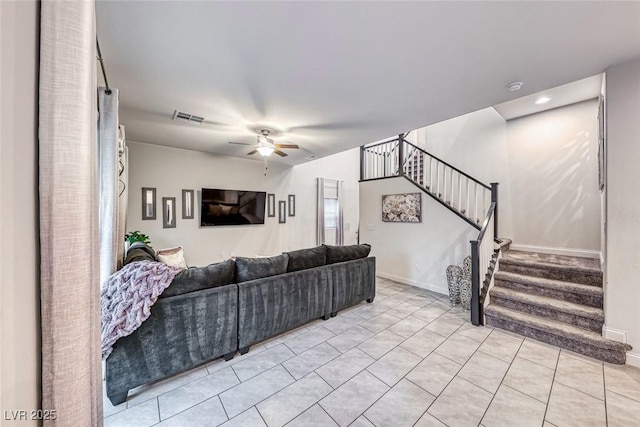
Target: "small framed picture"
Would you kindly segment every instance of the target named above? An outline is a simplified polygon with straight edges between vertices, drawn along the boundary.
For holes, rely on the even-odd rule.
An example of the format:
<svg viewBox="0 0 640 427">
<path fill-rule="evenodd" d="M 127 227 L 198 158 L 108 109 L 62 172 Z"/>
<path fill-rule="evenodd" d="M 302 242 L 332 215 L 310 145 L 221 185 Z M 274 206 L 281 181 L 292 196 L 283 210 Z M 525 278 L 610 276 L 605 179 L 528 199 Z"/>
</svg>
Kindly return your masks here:
<svg viewBox="0 0 640 427">
<path fill-rule="evenodd" d="M 194 190 L 188 190 L 182 189 L 182 219 L 194 219 Z"/>
<path fill-rule="evenodd" d="M 286 223 L 286 213 L 287 215 L 286 208 L 286 202 L 284 201 L 280 201 L 278 202 L 279 210 L 279 223 Z"/>
<path fill-rule="evenodd" d="M 156 220 L 156 188 L 142 187 L 142 220 Z"/>
<path fill-rule="evenodd" d="M 176 199 L 175 197 L 162 197 L 163 217 L 163 228 L 176 228 L 176 217 L 175 213 Z"/>
<path fill-rule="evenodd" d="M 288 194 L 288 216 L 293 217 L 295 217 L 295 196 L 294 194 L 290 194 L 289 196 Z"/>
<path fill-rule="evenodd" d="M 275 194 L 271 193 L 267 194 L 267 216 L 270 217 L 274 217 L 276 216 L 275 209 Z"/>
</svg>

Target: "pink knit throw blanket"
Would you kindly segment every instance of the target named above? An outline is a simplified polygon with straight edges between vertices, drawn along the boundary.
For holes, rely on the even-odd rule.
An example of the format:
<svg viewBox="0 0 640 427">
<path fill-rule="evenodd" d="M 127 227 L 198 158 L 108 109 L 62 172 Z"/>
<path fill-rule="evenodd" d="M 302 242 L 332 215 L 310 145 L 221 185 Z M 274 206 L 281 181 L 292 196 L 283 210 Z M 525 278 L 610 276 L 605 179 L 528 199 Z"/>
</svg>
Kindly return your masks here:
<svg viewBox="0 0 640 427">
<path fill-rule="evenodd" d="M 130 335 L 149 317 L 151 308 L 161 294 L 171 283 L 174 278 L 182 269 L 157 262 L 141 261 L 128 264 L 116 273 L 112 274 L 101 290 L 101 321 L 102 343 L 102 356 L 103 360 L 107 358 L 111 352 L 114 344 L 119 338 Z"/>
</svg>

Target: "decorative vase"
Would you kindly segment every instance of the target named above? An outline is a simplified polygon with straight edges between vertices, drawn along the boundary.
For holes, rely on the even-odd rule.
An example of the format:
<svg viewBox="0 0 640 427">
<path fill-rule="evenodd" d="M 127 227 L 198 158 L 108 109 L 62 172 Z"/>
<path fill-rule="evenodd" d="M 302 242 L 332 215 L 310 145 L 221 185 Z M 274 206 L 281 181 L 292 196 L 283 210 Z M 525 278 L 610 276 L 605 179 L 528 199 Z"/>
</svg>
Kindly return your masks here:
<svg viewBox="0 0 640 427">
<path fill-rule="evenodd" d="M 468 256 L 463 260 L 462 278 L 471 281 L 472 265 L 471 258 L 472 257 Z"/>
<path fill-rule="evenodd" d="M 466 310 L 470 310 L 471 302 L 471 280 L 465 278 L 461 279 L 459 288 L 460 292 L 460 300 L 462 307 Z"/>
<path fill-rule="evenodd" d="M 460 303 L 460 281 L 462 277 L 462 267 L 455 265 L 449 265 L 446 270 L 446 275 L 450 302 L 454 305 Z"/>
</svg>

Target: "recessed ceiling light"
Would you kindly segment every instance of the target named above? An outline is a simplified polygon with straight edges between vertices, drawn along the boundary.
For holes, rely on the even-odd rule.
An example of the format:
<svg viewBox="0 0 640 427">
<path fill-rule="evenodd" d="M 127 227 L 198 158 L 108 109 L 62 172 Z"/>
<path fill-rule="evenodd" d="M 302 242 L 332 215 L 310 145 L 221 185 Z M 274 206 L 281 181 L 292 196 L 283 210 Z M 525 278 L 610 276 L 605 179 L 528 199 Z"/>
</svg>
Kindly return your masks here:
<svg viewBox="0 0 640 427">
<path fill-rule="evenodd" d="M 513 82 L 507 85 L 506 87 L 510 92 L 514 92 L 520 90 L 523 85 L 523 82 L 519 81 L 515 82 Z"/>
<path fill-rule="evenodd" d="M 308 155 L 310 156 L 306 156 L 305 159 L 308 160 L 312 160 L 317 158 L 317 156 L 315 155 Z"/>
<path fill-rule="evenodd" d="M 535 102 L 535 104 L 544 104 L 550 101 L 551 99 L 552 98 L 542 96 L 544 97 L 542 97 L 538 98 Z"/>
</svg>

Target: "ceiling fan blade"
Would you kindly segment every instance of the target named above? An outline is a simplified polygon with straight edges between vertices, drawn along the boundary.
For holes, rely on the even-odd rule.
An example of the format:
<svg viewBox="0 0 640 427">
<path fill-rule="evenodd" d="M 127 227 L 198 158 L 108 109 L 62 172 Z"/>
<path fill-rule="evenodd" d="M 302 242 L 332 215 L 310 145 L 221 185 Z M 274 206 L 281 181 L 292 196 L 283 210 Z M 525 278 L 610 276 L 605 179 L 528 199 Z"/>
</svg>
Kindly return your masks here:
<svg viewBox="0 0 640 427">
<path fill-rule="evenodd" d="M 258 152 L 257 151 L 256 149 L 255 149 L 250 152 L 246 154 L 248 155 L 252 155 Z"/>
<path fill-rule="evenodd" d="M 229 144 L 240 145 L 252 145 L 252 144 L 244 142 L 238 142 L 232 141 L 228 141 Z"/>
<path fill-rule="evenodd" d="M 279 148 L 295 149 L 299 149 L 299 146 L 295 144 L 276 144 L 276 147 Z"/>
<path fill-rule="evenodd" d="M 284 157 L 288 156 L 287 154 L 277 149 L 276 150 L 275 148 L 274 153 L 282 157 Z"/>
</svg>

